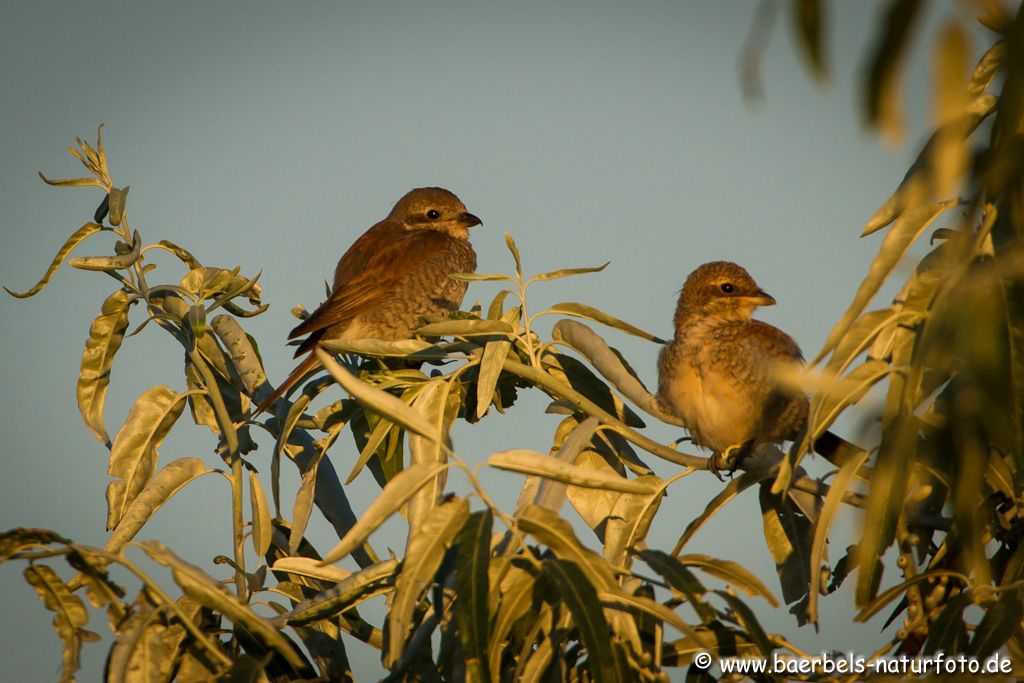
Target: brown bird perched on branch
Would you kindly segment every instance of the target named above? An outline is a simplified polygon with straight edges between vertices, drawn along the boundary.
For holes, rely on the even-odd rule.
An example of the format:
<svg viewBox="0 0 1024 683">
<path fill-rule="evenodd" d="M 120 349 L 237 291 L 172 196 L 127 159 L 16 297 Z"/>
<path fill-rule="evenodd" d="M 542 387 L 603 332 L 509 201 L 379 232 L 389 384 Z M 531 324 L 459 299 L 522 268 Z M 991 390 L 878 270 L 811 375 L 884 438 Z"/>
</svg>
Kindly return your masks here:
<svg viewBox="0 0 1024 683">
<path fill-rule="evenodd" d="M 728 467 L 761 445 L 795 439 L 806 426 L 810 402 L 802 392 L 781 385 L 778 371 L 804 363 L 800 348 L 792 338 L 774 326 L 751 318 L 756 307 L 775 305 L 775 299 L 760 288 L 746 270 L 733 262 L 717 261 L 701 265 L 688 276 L 681 291 L 674 318 L 675 338 L 664 347 L 659 358 L 659 403 L 683 420 L 694 443 L 722 455 Z M 845 460 L 852 452 L 836 453 L 839 448 L 859 449 L 829 432 L 814 444 L 819 453 Z"/>
<path fill-rule="evenodd" d="M 410 339 L 413 331 L 422 325 L 424 316 L 459 310 L 468 284 L 449 278 L 452 273 L 476 271 L 476 254 L 469 242 L 468 228 L 481 224 L 481 220 L 469 212 L 456 195 L 442 188 L 418 188 L 409 192 L 398 201 L 387 216 L 360 236 L 340 259 L 335 271 L 334 283 L 329 297 L 305 320 L 290 332 L 289 340 L 307 335 L 294 356 L 310 353 L 271 395 L 261 402 L 256 412 L 262 412 L 319 363 L 313 351 L 320 340 L 368 338 L 386 340 Z"/>
</svg>

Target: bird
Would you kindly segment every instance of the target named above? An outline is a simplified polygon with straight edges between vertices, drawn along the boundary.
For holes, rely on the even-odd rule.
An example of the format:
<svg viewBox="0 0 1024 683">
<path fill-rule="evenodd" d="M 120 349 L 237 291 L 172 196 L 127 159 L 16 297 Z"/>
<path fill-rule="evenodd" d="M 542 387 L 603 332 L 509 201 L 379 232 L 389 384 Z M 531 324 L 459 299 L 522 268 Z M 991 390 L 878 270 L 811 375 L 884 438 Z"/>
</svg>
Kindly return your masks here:
<svg viewBox="0 0 1024 683">
<path fill-rule="evenodd" d="M 715 453 L 728 467 L 763 445 L 795 440 L 807 426 L 809 398 L 797 388 L 784 384 L 780 377 L 788 369 L 799 369 L 805 360 L 795 340 L 780 329 L 751 317 L 757 307 L 775 305 L 775 299 L 761 288 L 744 268 L 729 261 L 713 261 L 699 266 L 687 277 L 681 290 L 674 316 L 674 338 L 662 348 L 658 361 L 658 402 L 666 411 L 682 419 L 694 443 Z M 814 448 L 834 462 L 833 457 L 844 461 L 861 450 L 829 431 L 816 442 Z M 709 460 L 713 471 L 719 458 Z"/>
<path fill-rule="evenodd" d="M 459 310 L 468 284 L 451 278 L 450 274 L 475 272 L 477 259 L 469 240 L 469 228 L 483 224 L 454 193 L 438 186 L 412 189 L 398 200 L 387 216 L 363 233 L 341 257 L 335 270 L 333 285 L 327 299 L 289 334 L 289 340 L 305 336 L 294 356 L 308 355 L 256 409 L 255 414 L 261 413 L 309 372 L 319 366 L 314 349 L 320 341 L 338 339 L 364 339 L 397 340 L 408 339 L 423 322 L 424 316 Z"/>
</svg>

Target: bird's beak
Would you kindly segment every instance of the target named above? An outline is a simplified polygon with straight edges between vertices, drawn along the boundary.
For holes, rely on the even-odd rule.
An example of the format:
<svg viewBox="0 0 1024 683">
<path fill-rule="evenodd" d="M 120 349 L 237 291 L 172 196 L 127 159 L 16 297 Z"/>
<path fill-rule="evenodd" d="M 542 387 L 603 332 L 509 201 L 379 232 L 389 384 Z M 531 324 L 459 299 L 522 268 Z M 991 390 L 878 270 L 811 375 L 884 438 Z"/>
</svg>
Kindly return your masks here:
<svg viewBox="0 0 1024 683">
<path fill-rule="evenodd" d="M 758 290 L 756 294 L 747 298 L 750 302 L 756 306 L 771 306 L 776 304 L 776 300 L 769 294 L 762 290 Z"/>
<path fill-rule="evenodd" d="M 464 212 L 459 218 L 460 221 L 466 228 L 476 226 L 482 224 L 482 220 L 476 216 L 468 212 Z"/>
</svg>

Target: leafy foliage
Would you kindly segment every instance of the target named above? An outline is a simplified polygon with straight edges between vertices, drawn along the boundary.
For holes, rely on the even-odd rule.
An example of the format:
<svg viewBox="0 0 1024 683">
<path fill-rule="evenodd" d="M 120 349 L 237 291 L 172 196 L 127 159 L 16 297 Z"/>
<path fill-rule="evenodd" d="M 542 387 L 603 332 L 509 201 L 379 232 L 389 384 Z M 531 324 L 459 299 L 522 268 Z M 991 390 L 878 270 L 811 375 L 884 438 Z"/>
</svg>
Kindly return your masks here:
<svg viewBox="0 0 1024 683">
<path fill-rule="evenodd" d="M 106 547 L 86 547 L 46 530 L 14 529 L 0 535 L 0 561 L 25 560 L 25 578 L 50 612 L 64 651 L 60 680 L 73 680 L 82 645 L 93 640 L 86 603 L 105 611 L 115 639 L 106 662 L 108 680 L 351 680 L 343 633 L 379 653 L 390 680 L 667 680 L 667 669 L 686 666 L 702 649 L 725 657 L 799 650 L 760 624 L 748 601 L 780 605 L 774 593 L 741 564 L 683 551 L 693 534 L 746 488 L 758 487 L 765 540 L 779 573 L 781 595 L 799 624 L 818 622 L 818 602 L 855 571 L 858 620 L 892 607 L 904 626 L 875 654 L 962 653 L 983 656 L 1005 646 L 1021 662 L 1024 536 L 1024 250 L 1024 10 L 1013 16 L 986 4 L 982 21 L 1000 36 L 970 72 L 965 25 L 950 19 L 935 43 L 935 131 L 899 187 L 868 222 L 863 235 L 886 231 L 865 278 L 811 366 L 815 393 L 807 433 L 787 452 L 764 452 L 743 462 L 745 470 L 715 492 L 670 553 L 647 547 L 646 536 L 668 488 L 711 463 L 644 436 L 642 413 L 674 424 L 619 353 L 577 317 L 659 343 L 659 338 L 587 304 L 568 301 L 531 314 L 526 291 L 533 284 L 599 272 L 604 267 L 564 269 L 527 278 L 516 243 L 506 234 L 513 274 L 456 274 L 457 279 L 508 283 L 487 308 L 427 321 L 416 340 L 326 342 L 316 352 L 328 375 L 308 382 L 292 403 L 282 399 L 257 423 L 251 407 L 271 392 L 255 342 L 242 321 L 263 311 L 257 276 L 203 264 L 191 253 L 167 240 L 149 244 L 128 225 L 127 194 L 110 179 L 102 138 L 70 149 L 91 175 L 48 184 L 99 187 L 105 196 L 94 217 L 70 236 L 38 283 L 17 297 L 39 293 L 75 247 L 102 234 L 115 238 L 110 255 L 71 258 L 71 267 L 104 273 L 117 282 L 88 333 L 76 390 L 85 425 L 110 451 Z M 229 481 L 232 498 L 232 580 L 229 588 L 158 541 L 133 542 L 147 521 L 182 487 L 214 471 Z M 138 331 L 153 323 L 178 341 L 186 354 L 181 388 L 146 388 L 111 439 L 104 418 L 104 398 L 134 313 Z M 561 418 L 548 453 L 506 449 L 473 466 L 452 449 L 448 434 L 458 420 L 474 423 L 510 409 L 524 390 L 544 392 Z M 864 104 L 867 120 L 886 136 L 899 132 L 898 78 L 923 3 L 891 0 L 869 63 Z M 808 476 L 800 464 L 814 440 L 873 388 L 885 394 L 876 444 L 841 464 L 828 485 Z M 160 464 L 158 447 L 186 412 L 212 432 L 223 471 L 195 457 Z M 816 76 L 827 73 L 821 2 L 793 2 L 799 42 Z M 497 507 L 477 476 L 484 467 L 526 475 L 515 510 Z M 863 510 L 862 536 L 834 563 L 827 554 L 831 526 L 842 508 Z M 890 305 L 870 308 L 882 285 L 927 234 L 927 251 Z M 398 514 L 406 519 L 409 535 L 400 556 L 382 560 L 370 544 L 376 530 Z M 344 488 L 366 468 L 382 490 L 358 519 Z M 344 484 L 326 454 L 347 430 L 359 453 Z M 275 437 L 269 475 L 256 474 L 250 429 L 257 424 Z M 315 509 L 336 529 L 339 543 L 322 553 L 304 535 Z M 302 482 L 287 517 L 279 486 L 284 460 L 295 465 Z M 566 499 L 596 536 L 600 549 L 591 548 L 560 513 Z M 373 626 L 358 613 L 361 604 L 383 594 L 389 606 L 385 623 Z M 157 285 L 152 250 L 174 254 L 183 268 Z M 169 581 L 148 575 L 128 555 L 137 548 L 170 572 Z M 140 585 L 133 598 L 106 573 L 111 564 L 125 568 Z M 683 467 L 677 475 L 662 480 L 643 460 L 653 455 Z M 336 383 L 349 395 L 312 412 L 311 403 Z M 541 316 L 558 316 L 548 340 L 535 331 Z M 470 494 L 447 494 L 449 477 L 460 477 Z M 52 567 L 61 557 L 75 573 L 66 581 Z M 351 572 L 335 564 L 348 558 L 359 568 Z M 884 576 L 894 557 L 899 579 Z M 706 588 L 707 581 L 725 582 L 727 590 Z"/>
</svg>

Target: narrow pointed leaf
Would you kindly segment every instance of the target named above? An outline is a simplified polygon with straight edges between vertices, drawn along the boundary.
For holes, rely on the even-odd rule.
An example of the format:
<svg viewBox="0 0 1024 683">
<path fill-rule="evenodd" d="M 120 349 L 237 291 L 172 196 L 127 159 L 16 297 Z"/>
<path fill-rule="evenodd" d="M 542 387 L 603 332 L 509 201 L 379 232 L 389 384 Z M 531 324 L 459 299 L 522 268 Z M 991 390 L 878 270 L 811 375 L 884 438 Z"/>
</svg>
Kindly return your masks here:
<svg viewBox="0 0 1024 683">
<path fill-rule="evenodd" d="M 659 488 L 649 481 L 630 480 L 609 472 L 576 466 L 536 451 L 518 449 L 494 453 L 487 459 L 486 464 L 495 468 L 548 478 L 570 485 L 644 495 L 653 495 Z"/>
<path fill-rule="evenodd" d="M 401 400 L 390 394 L 359 380 L 330 356 L 325 350 L 317 348 L 316 353 L 318 358 L 334 379 L 359 402 L 407 429 L 435 441 L 440 441 L 440 434 L 435 426 L 426 421 L 421 415 Z"/>
<path fill-rule="evenodd" d="M 249 480 L 250 486 L 250 498 L 252 521 L 252 539 L 254 552 L 258 558 L 264 558 L 269 548 L 273 531 L 270 510 L 266 497 L 258 476 L 255 472 L 250 472 Z"/>
<path fill-rule="evenodd" d="M 333 587 L 322 591 L 310 598 L 297 604 L 292 611 L 281 616 L 279 620 L 292 626 L 315 622 L 322 619 L 328 619 L 339 613 L 351 608 L 389 588 L 399 564 L 398 560 L 389 559 L 367 567 L 344 577 Z M 304 562 L 300 565 L 297 560 L 307 560 L 316 562 L 310 558 L 284 558 L 275 563 L 275 569 L 280 565 L 288 571 L 299 569 L 312 577 L 314 569 Z M 320 566 L 320 570 L 338 569 Z"/>
<path fill-rule="evenodd" d="M 187 457 L 175 460 L 167 464 L 154 475 L 128 506 L 104 547 L 108 552 L 117 553 L 130 541 L 134 538 L 148 520 L 175 494 L 195 479 L 215 471 L 206 467 L 201 459 Z"/>
<path fill-rule="evenodd" d="M 662 339 L 629 323 L 588 305 L 572 302 L 562 302 L 554 305 L 546 312 L 574 316 L 592 320 L 626 332 L 632 335 L 658 343 L 666 343 Z"/>
<path fill-rule="evenodd" d="M 810 578 L 808 610 L 809 619 L 813 624 L 818 622 L 817 604 L 821 586 L 821 568 L 825 561 L 829 531 L 842 502 L 842 497 L 849 487 L 854 476 L 870 455 L 865 452 L 845 463 L 830 483 L 829 493 L 827 494 L 815 525 L 810 556 L 809 568 Z"/>
<path fill-rule="evenodd" d="M 114 357 L 121 345 L 128 322 L 129 307 L 135 300 L 122 290 L 117 290 L 104 301 L 100 315 L 93 320 L 82 357 L 76 391 L 78 406 L 86 425 L 103 444 L 111 442 L 104 423 L 104 406 Z"/>
<path fill-rule="evenodd" d="M 35 564 L 24 569 L 24 578 L 33 587 L 48 610 L 54 612 L 53 625 L 62 643 L 63 651 L 63 662 L 59 679 L 62 683 L 75 681 L 75 672 L 80 668 L 80 659 L 82 640 L 82 630 L 88 619 L 88 614 L 81 599 L 69 591 L 67 586 L 49 566 Z"/>
<path fill-rule="evenodd" d="M 446 464 L 436 463 L 431 465 L 426 464 L 412 465 L 403 470 L 390 480 L 364 513 L 335 547 L 324 556 L 322 563 L 327 564 L 336 562 L 361 546 L 372 532 L 405 505 L 415 492 L 432 481 L 441 470 L 447 468 Z"/>
<path fill-rule="evenodd" d="M 23 292 L 16 292 L 4 287 L 9 294 L 17 298 L 27 298 L 33 296 L 43 289 L 48 283 L 61 264 L 74 248 L 91 235 L 103 230 L 103 227 L 94 222 L 90 222 L 85 224 L 73 233 L 64 244 L 55 256 L 43 277 L 31 288 Z"/>
<path fill-rule="evenodd" d="M 457 551 L 456 584 L 458 595 L 455 606 L 459 635 L 467 670 L 467 680 L 490 681 L 487 653 L 489 617 L 488 602 L 490 591 L 488 570 L 490 561 L 490 544 L 494 514 L 489 507 L 483 510 L 470 515 L 456 538 Z"/>
<path fill-rule="evenodd" d="M 766 587 L 752 572 L 735 562 L 717 559 L 706 555 L 698 554 L 686 554 L 676 558 L 685 566 L 696 567 L 713 576 L 720 579 L 751 596 L 760 596 L 764 598 L 774 607 L 778 607 L 779 603 L 772 593 Z"/>
<path fill-rule="evenodd" d="M 129 505 L 146 486 L 156 467 L 158 457 L 157 448 L 172 428 L 185 406 L 184 395 L 179 395 L 163 385 L 146 390 L 133 405 L 123 426 L 115 437 L 112 445 L 108 473 L 116 479 L 108 485 L 106 494 L 108 505 L 107 528 L 112 529 L 118 525 Z"/>
<path fill-rule="evenodd" d="M 130 186 L 126 186 L 123 190 L 118 188 L 112 188 L 108 194 L 109 200 L 109 221 L 112 226 L 120 226 L 124 218 L 126 201 Z"/>
<path fill-rule="evenodd" d="M 465 498 L 453 498 L 430 510 L 420 526 L 420 533 L 410 536 L 401 569 L 396 581 L 388 619 L 389 645 L 386 651 L 385 665 L 389 668 L 400 658 L 410 628 L 414 625 L 413 613 L 423 594 L 432 581 L 446 551 L 450 547 L 469 516 L 469 505 Z"/>
<path fill-rule="evenodd" d="M 239 602 L 237 598 L 229 593 L 215 580 L 197 567 L 183 560 L 159 542 L 150 540 L 140 544 L 145 552 L 156 562 L 171 568 L 175 583 L 192 599 L 203 606 L 217 611 L 261 645 L 278 653 L 298 672 L 308 670 L 308 664 L 285 636 L 267 619 L 255 613 L 250 607 Z"/>
<path fill-rule="evenodd" d="M 592 267 L 567 268 L 540 274 L 532 277 L 527 281 L 527 284 L 534 282 L 551 280 L 578 275 L 594 273 L 603 271 L 610 263 L 610 261 L 599 266 Z"/>
<path fill-rule="evenodd" d="M 112 256 L 100 256 L 80 257 L 69 260 L 69 265 L 78 269 L 97 271 L 111 271 L 129 268 L 138 261 L 141 255 L 142 242 L 139 233 L 135 231 L 132 237 L 132 244 L 128 252 Z"/>
<path fill-rule="evenodd" d="M 615 655 L 612 649 L 611 632 L 600 604 L 598 593 L 580 568 L 570 561 L 559 559 L 545 559 L 542 565 L 544 576 L 557 588 L 559 595 L 569 608 L 581 638 L 587 649 L 587 664 L 593 680 L 598 682 L 619 680 Z"/>
<path fill-rule="evenodd" d="M 506 232 L 505 231 L 504 236 L 507 247 L 513 256 L 515 263 L 515 272 L 518 277 L 522 278 L 522 268 L 520 254 L 516 244 L 510 233 Z"/>
</svg>

